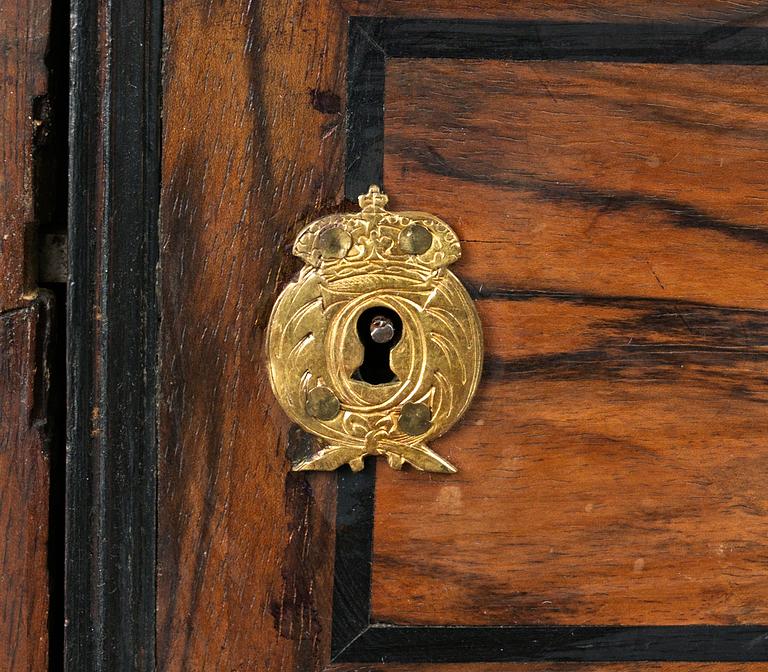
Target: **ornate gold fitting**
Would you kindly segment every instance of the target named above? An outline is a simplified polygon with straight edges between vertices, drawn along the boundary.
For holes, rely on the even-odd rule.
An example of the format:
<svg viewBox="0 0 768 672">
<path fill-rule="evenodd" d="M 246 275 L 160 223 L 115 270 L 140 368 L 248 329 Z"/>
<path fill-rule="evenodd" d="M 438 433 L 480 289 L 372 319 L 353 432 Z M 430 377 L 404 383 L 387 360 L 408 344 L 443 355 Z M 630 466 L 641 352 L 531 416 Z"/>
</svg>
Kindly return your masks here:
<svg viewBox="0 0 768 672">
<path fill-rule="evenodd" d="M 444 221 L 423 212 L 387 212 L 387 196 L 373 186 L 359 198 L 361 212 L 322 217 L 301 230 L 292 252 L 306 262 L 296 279 L 283 290 L 272 309 L 267 336 L 270 381 L 277 399 L 291 419 L 323 442 L 319 451 L 293 464 L 293 470 L 333 470 L 346 463 L 356 472 L 362 469 L 365 455 L 385 455 L 391 468 L 400 469 L 405 462 L 423 471 L 453 473 L 457 469 L 425 444 L 448 430 L 465 412 L 476 390 L 482 367 L 482 332 L 475 306 L 460 281 L 446 268 L 462 254 L 458 237 Z"/>
</svg>

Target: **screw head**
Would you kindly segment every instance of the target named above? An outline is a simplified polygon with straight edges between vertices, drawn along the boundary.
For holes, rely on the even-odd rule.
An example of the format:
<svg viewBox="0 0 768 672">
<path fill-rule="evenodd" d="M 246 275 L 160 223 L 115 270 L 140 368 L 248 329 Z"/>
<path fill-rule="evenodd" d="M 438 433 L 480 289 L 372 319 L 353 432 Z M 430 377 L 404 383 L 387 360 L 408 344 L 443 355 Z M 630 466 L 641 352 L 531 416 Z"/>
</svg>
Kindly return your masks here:
<svg viewBox="0 0 768 672">
<path fill-rule="evenodd" d="M 306 402 L 306 410 L 309 415 L 320 420 L 330 420 L 337 416 L 341 409 L 339 400 L 329 387 L 319 386 L 308 392 Z"/>
<path fill-rule="evenodd" d="M 433 238 L 432 233 L 424 226 L 417 224 L 410 224 L 401 231 L 398 237 L 398 244 L 401 250 L 408 254 L 421 254 L 427 251 L 431 247 Z"/>
<path fill-rule="evenodd" d="M 384 316 L 375 316 L 370 323 L 370 332 L 373 342 L 380 344 L 384 344 L 390 342 L 393 338 L 395 334 L 395 326 L 391 319 Z"/>
<path fill-rule="evenodd" d="M 425 433 L 432 425 L 431 420 L 431 410 L 425 403 L 407 403 L 403 405 L 398 423 L 398 429 L 403 432 L 410 435 L 415 436 Z"/>
<path fill-rule="evenodd" d="M 349 233 L 340 227 L 331 227 L 323 231 L 317 236 L 316 243 L 316 247 L 324 258 L 339 259 L 345 257 L 352 244 L 352 239 Z"/>
</svg>

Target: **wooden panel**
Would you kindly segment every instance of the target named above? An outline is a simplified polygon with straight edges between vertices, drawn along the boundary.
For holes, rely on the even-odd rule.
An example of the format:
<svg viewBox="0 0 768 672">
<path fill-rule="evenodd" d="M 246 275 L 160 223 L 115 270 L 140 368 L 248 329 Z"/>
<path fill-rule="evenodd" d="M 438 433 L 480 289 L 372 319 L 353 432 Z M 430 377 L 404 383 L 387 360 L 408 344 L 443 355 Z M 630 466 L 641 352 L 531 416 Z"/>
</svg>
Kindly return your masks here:
<svg viewBox="0 0 768 672">
<path fill-rule="evenodd" d="M 538 63 L 394 60 L 387 68 L 385 183 L 394 207 L 419 207 L 454 223 L 467 250 L 456 271 L 474 286 L 487 336 L 487 360 L 478 398 L 461 427 L 434 444 L 461 472 L 450 479 L 380 469 L 377 481 L 372 604 L 375 621 L 421 624 L 608 624 L 759 623 L 768 620 L 765 560 L 767 551 L 765 414 L 768 334 L 766 307 L 768 190 L 760 176 L 768 158 L 768 109 L 759 99 L 768 71 L 754 67 L 576 63 Z"/>
<path fill-rule="evenodd" d="M 768 161 L 768 109 L 760 94 L 768 82 L 768 69 L 743 66 L 689 66 L 578 63 L 464 64 L 395 60 L 388 70 L 387 181 L 398 175 L 398 203 L 425 196 L 442 212 L 451 213 L 466 241 L 461 273 L 475 284 L 556 291 L 680 299 L 739 307 L 767 307 L 768 299 L 760 281 L 768 271 L 765 246 L 768 241 L 768 185 L 760 176 Z M 439 137 L 434 135 L 435 116 L 440 115 Z"/>
<path fill-rule="evenodd" d="M 48 301 L 44 296 L 28 307 L 0 315 L 0 532 L 0 669 L 40 671 L 48 669 L 48 642 L 47 621 L 49 603 L 47 565 L 49 467 L 45 450 L 45 425 L 48 378 L 46 352 L 48 345 Z"/>
<path fill-rule="evenodd" d="M 328 3 L 222 1 L 208 6 L 186 0 L 166 1 L 165 28 L 166 40 L 161 258 L 161 378 L 158 573 L 158 668 L 162 670 L 318 670 L 329 653 L 335 501 L 333 476 L 289 474 L 289 423 L 271 395 L 264 364 L 264 330 L 277 291 L 299 267 L 289 250 L 299 227 L 318 212 L 339 210 L 342 173 L 345 22 Z"/>
</svg>

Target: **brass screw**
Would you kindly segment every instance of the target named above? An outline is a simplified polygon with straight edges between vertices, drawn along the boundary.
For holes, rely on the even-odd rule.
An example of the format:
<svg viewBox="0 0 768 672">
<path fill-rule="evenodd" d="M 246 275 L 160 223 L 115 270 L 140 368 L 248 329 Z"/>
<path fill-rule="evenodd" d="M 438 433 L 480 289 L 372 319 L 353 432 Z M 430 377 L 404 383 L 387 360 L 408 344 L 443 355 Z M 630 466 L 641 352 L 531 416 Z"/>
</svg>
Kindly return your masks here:
<svg viewBox="0 0 768 672">
<path fill-rule="evenodd" d="M 309 391 L 307 395 L 306 403 L 305 407 L 308 415 L 320 420 L 330 420 L 337 416 L 340 411 L 340 402 L 334 393 L 328 388 L 324 386 L 319 386 Z"/>
<path fill-rule="evenodd" d="M 425 403 L 407 403 L 403 405 L 398 423 L 398 428 L 404 433 L 415 436 L 425 433 L 431 426 L 431 410 Z"/>
<path fill-rule="evenodd" d="M 352 244 L 352 240 L 350 234 L 340 227 L 334 227 L 323 230 L 318 236 L 316 240 L 316 247 L 325 258 L 332 258 L 340 259 L 346 256 Z"/>
<path fill-rule="evenodd" d="M 410 224 L 400 232 L 398 239 L 399 246 L 402 251 L 409 254 L 421 254 L 427 251 L 431 247 L 433 238 L 431 232 L 423 226 L 418 224 Z"/>
</svg>

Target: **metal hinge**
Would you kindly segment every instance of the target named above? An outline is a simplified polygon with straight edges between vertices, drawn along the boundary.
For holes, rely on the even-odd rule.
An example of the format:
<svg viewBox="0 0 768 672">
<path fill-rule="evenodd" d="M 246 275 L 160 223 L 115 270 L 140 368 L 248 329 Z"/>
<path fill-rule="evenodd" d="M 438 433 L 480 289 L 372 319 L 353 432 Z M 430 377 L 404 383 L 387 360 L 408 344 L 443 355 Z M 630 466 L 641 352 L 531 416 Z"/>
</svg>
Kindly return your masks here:
<svg viewBox="0 0 768 672">
<path fill-rule="evenodd" d="M 57 233 L 55 234 L 44 234 L 40 236 L 38 254 L 39 263 L 38 268 L 38 283 L 63 283 L 67 282 L 68 260 L 68 241 L 66 233 Z"/>
</svg>

